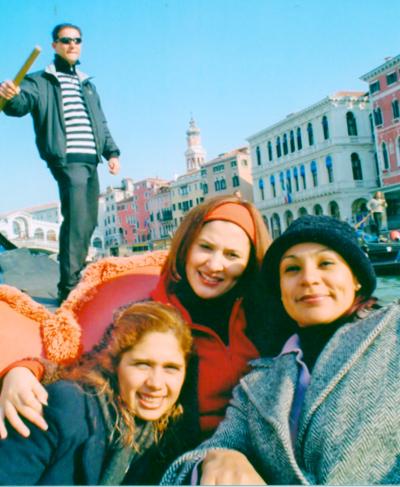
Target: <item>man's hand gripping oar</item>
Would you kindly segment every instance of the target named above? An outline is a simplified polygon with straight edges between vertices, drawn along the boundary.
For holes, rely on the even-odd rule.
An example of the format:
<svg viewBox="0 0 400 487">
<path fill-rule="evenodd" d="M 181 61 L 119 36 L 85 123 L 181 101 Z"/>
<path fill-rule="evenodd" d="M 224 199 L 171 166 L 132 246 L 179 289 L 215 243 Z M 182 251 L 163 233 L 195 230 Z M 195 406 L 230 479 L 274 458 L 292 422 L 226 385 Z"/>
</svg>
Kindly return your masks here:
<svg viewBox="0 0 400 487">
<path fill-rule="evenodd" d="M 19 86 L 24 77 L 40 53 L 42 49 L 38 46 L 36 46 L 31 53 L 21 68 L 18 72 L 14 80 L 8 80 L 1 83 L 0 88 L 0 113 L 9 99 L 10 100 L 15 96 L 19 94 L 20 90 Z"/>
</svg>

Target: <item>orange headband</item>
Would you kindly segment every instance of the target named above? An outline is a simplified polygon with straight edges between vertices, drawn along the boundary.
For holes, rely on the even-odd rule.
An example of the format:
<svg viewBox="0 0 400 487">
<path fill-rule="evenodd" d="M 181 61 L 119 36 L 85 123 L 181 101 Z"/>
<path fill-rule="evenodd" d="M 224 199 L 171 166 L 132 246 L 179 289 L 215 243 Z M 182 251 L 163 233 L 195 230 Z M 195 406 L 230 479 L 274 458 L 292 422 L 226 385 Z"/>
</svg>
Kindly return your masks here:
<svg viewBox="0 0 400 487">
<path fill-rule="evenodd" d="M 237 225 L 243 229 L 255 245 L 256 240 L 256 232 L 254 222 L 251 214 L 247 208 L 239 203 L 234 203 L 228 202 L 216 207 L 207 214 L 204 219 L 205 222 L 217 220 L 221 220 L 231 222 Z"/>
</svg>

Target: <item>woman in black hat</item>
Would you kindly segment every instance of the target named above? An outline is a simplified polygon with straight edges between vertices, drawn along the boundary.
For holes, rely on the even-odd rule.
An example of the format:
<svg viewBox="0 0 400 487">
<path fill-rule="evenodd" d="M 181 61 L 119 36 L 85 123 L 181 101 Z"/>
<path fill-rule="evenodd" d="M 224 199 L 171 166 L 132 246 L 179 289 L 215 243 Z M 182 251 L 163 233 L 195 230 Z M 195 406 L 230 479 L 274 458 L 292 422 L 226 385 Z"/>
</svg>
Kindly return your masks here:
<svg viewBox="0 0 400 487">
<path fill-rule="evenodd" d="M 339 485 L 400 484 L 400 304 L 396 303 L 378 310 L 371 297 L 376 285 L 375 274 L 369 261 L 358 245 L 354 231 L 348 224 L 326 216 L 307 216 L 298 219 L 272 244 L 264 259 L 263 272 L 268 292 L 275 297 L 280 314 L 275 317 L 276 337 L 285 334 L 290 326 L 293 332 L 276 358 L 264 358 L 253 362 L 253 371 L 243 378 L 235 391 L 226 418 L 210 440 L 177 460 L 164 477 L 164 483 L 185 483 L 198 474 L 202 484 L 334 484 Z M 202 461 L 201 467 L 192 468 Z"/>
</svg>

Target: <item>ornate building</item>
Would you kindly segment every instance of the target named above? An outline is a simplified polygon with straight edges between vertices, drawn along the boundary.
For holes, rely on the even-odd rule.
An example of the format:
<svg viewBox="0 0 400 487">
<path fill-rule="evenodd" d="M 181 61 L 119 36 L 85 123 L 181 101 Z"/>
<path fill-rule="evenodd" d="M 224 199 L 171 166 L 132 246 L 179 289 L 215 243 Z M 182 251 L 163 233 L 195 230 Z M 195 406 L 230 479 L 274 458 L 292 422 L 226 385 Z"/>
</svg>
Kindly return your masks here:
<svg viewBox="0 0 400 487">
<path fill-rule="evenodd" d="M 297 113 L 291 114 L 281 121 L 247 138 L 251 146 L 254 200 L 273 236 L 277 236 L 290 224 L 293 219 L 305 214 L 327 214 L 352 222 L 361 220 L 366 211 L 366 204 L 377 184 L 377 171 L 369 115 L 368 97 L 361 92 L 339 92 Z"/>
</svg>

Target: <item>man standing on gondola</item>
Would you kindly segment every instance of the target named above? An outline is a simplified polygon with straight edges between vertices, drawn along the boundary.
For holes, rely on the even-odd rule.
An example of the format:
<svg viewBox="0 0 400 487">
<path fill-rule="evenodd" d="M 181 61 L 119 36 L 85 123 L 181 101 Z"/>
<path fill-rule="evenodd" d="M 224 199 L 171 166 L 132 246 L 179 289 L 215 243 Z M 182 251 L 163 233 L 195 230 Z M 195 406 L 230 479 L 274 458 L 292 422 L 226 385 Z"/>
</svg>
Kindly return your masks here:
<svg viewBox="0 0 400 487">
<path fill-rule="evenodd" d="M 63 219 L 60 230 L 59 245 L 60 280 L 58 287 L 58 299 L 62 302 L 79 280 L 81 271 L 85 264 L 91 237 L 97 224 L 99 187 L 97 165 L 103 157 L 108 160 L 109 173 L 116 175 L 119 171 L 119 151 L 109 131 L 96 89 L 88 76 L 77 69 L 81 52 L 82 34 L 80 27 L 67 23 L 56 25 L 52 33 L 55 56 L 54 62 L 43 70 L 26 76 L 19 87 L 9 80 L 0 84 L 0 96 L 8 100 L 3 110 L 6 115 L 20 117 L 30 113 L 33 119 L 37 145 L 41 158 L 45 160 L 58 185 Z"/>
</svg>

